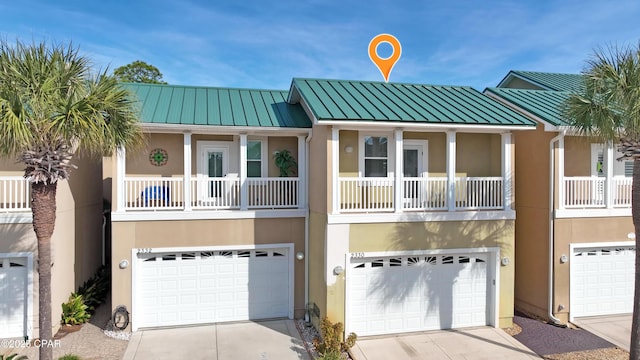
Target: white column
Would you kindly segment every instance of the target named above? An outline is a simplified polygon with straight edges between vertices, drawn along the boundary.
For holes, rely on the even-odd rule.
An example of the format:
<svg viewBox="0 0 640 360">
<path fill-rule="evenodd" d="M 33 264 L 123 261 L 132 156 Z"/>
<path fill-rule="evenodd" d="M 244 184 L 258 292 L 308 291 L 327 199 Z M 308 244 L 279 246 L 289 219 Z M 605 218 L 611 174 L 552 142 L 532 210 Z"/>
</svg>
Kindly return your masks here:
<svg viewBox="0 0 640 360">
<path fill-rule="evenodd" d="M 116 212 L 125 212 L 125 197 L 126 189 L 125 185 L 126 165 L 126 151 L 124 147 L 119 147 L 116 151 L 116 178 L 115 180 L 117 185 L 116 202 Z"/>
<path fill-rule="evenodd" d="M 448 186 L 447 197 L 448 211 L 455 211 L 455 188 L 456 166 L 456 135 L 455 131 L 447 131 L 447 147 L 446 151 L 447 165 L 446 172 L 447 170 L 447 188 Z"/>
<path fill-rule="evenodd" d="M 402 212 L 403 208 L 403 184 L 402 180 L 403 156 L 403 133 L 402 129 L 397 129 L 394 131 L 395 147 L 395 161 L 394 172 L 395 176 L 394 183 L 394 204 L 395 212 L 398 213 Z"/>
<path fill-rule="evenodd" d="M 340 195 L 339 174 L 339 129 L 335 128 L 332 128 L 331 139 L 331 151 L 332 155 L 331 162 L 332 194 L 331 192 L 332 200 L 332 208 L 331 213 L 335 214 L 339 213 L 339 199 Z"/>
<path fill-rule="evenodd" d="M 184 141 L 183 148 L 184 173 L 183 180 L 184 211 L 191 211 L 192 207 L 191 200 L 191 190 L 192 192 L 191 183 L 192 168 L 191 166 L 192 162 L 191 133 L 185 131 L 183 141 Z"/>
<path fill-rule="evenodd" d="M 240 134 L 240 143 L 239 170 L 240 192 L 240 210 L 248 210 L 248 194 L 247 173 L 247 134 Z"/>
<path fill-rule="evenodd" d="M 298 208 L 307 208 L 307 192 L 306 165 L 306 143 L 305 136 L 298 136 L 298 154 L 297 158 L 298 170 L 297 169 L 298 177 Z"/>
<path fill-rule="evenodd" d="M 502 133 L 501 136 L 502 167 L 503 191 L 503 210 L 510 210 L 512 207 L 513 171 L 512 166 L 513 165 L 512 158 L 512 150 L 511 133 Z"/>
<path fill-rule="evenodd" d="M 605 175 L 606 175 L 604 190 L 604 198 L 605 204 L 607 208 L 613 208 L 613 178 L 614 172 L 613 168 L 615 159 L 614 158 L 614 147 L 612 141 L 608 141 L 605 145 L 605 149 L 604 158 L 606 169 Z"/>
<path fill-rule="evenodd" d="M 564 156 L 564 135 L 558 140 L 558 171 L 557 169 L 558 177 L 558 202 L 559 200 L 558 209 L 565 209 L 565 178 L 564 173 L 565 175 Z M 554 204 L 549 204 L 553 208 Z"/>
</svg>

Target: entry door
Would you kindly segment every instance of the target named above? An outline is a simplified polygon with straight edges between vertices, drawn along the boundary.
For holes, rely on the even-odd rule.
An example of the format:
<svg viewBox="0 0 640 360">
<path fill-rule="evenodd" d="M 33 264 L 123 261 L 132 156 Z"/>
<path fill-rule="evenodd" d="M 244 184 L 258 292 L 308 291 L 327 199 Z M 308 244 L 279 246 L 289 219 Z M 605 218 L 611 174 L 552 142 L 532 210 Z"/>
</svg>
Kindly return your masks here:
<svg viewBox="0 0 640 360">
<path fill-rule="evenodd" d="M 204 180 L 202 183 L 201 193 L 205 198 L 212 199 L 224 198 L 226 189 L 224 178 L 228 172 L 228 165 L 229 153 L 227 148 L 223 147 L 208 146 L 203 149 L 203 157 L 201 170 Z"/>
<path fill-rule="evenodd" d="M 405 206 L 412 207 L 419 207 L 425 202 L 425 191 L 426 187 L 423 179 L 417 179 L 425 176 L 425 152 L 426 147 L 423 141 L 418 141 L 414 142 L 407 140 L 403 147 L 403 175 L 406 179 L 403 181 L 404 191 Z"/>
</svg>

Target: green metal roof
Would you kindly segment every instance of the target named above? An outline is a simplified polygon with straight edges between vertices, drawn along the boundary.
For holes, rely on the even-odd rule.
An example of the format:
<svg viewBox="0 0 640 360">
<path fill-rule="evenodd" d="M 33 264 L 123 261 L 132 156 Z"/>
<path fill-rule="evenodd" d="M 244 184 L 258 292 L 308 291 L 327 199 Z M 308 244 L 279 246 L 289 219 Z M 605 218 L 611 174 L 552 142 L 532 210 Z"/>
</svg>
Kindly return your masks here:
<svg viewBox="0 0 640 360">
<path fill-rule="evenodd" d="M 286 101 L 288 91 L 241 89 L 185 86 L 135 83 L 122 83 L 123 87 L 130 91 L 138 97 L 141 105 L 141 119 L 142 123 L 157 124 L 219 126 L 229 126 L 303 128 L 310 128 L 312 124 L 299 104 L 290 104 Z"/>
<path fill-rule="evenodd" d="M 297 90 L 318 120 L 369 121 L 438 124 L 525 126 L 535 126 L 535 122 L 499 103 L 470 87 L 446 86 L 339 80 L 306 79 L 294 78 L 292 84 L 292 95 Z M 295 102 L 295 93 L 290 99 Z"/>
<path fill-rule="evenodd" d="M 565 91 L 531 90 L 504 88 L 488 88 L 484 91 L 493 94 L 494 94 L 549 123 L 555 126 L 565 126 L 569 125 L 562 115 L 562 105 L 571 94 L 571 92 Z"/>
<path fill-rule="evenodd" d="M 578 91 L 582 89 L 584 85 L 584 79 L 583 75 L 577 74 L 553 73 L 512 70 L 501 82 L 498 87 L 507 81 L 513 76 L 521 78 L 545 89 L 559 91 Z"/>
</svg>

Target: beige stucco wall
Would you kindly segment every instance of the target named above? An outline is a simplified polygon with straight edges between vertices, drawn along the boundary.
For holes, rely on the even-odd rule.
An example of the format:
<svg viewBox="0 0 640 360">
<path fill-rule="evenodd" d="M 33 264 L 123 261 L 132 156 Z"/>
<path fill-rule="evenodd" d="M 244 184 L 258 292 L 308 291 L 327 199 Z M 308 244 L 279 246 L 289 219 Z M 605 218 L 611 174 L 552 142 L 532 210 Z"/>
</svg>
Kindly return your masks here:
<svg viewBox="0 0 640 360">
<path fill-rule="evenodd" d="M 565 136 L 564 143 L 564 153 L 565 159 L 564 164 L 565 176 L 591 176 L 591 144 L 596 142 L 593 140 L 585 137 L 577 136 Z"/>
<path fill-rule="evenodd" d="M 358 131 L 343 130 L 339 132 L 339 172 L 341 177 L 357 177 L 359 169 L 359 135 Z M 348 145 L 353 149 L 351 153 L 346 152 L 345 150 Z"/>
<path fill-rule="evenodd" d="M 570 273 L 571 261 L 564 264 L 560 263 L 560 256 L 565 255 L 571 259 L 570 244 L 592 243 L 603 242 L 629 242 L 627 234 L 634 232 L 634 229 L 631 217 L 609 217 L 607 218 L 578 218 L 556 219 L 554 225 L 554 314 L 563 321 L 568 321 L 568 316 L 571 310 L 569 299 Z M 558 312 L 558 305 L 563 305 L 565 309 Z"/>
<path fill-rule="evenodd" d="M 468 176 L 486 177 L 489 176 L 501 176 L 501 139 L 499 134 L 486 134 L 456 133 L 456 140 L 457 147 L 456 152 L 456 172 L 460 173 L 464 173 Z"/>
<path fill-rule="evenodd" d="M 515 207 L 516 211 L 515 242 L 516 269 L 515 274 L 515 305 L 517 309 L 529 312 L 546 318 L 548 294 L 548 254 L 550 209 L 549 204 L 549 179 L 550 175 L 549 150 L 549 142 L 557 133 L 545 132 L 543 125 L 539 124 L 535 131 L 513 132 L 513 141 L 515 145 Z"/>
<path fill-rule="evenodd" d="M 297 137 L 270 137 L 267 139 L 268 143 L 268 152 L 266 155 L 265 159 L 268 163 L 268 176 L 273 177 L 280 177 L 279 168 L 275 165 L 274 156 L 276 151 L 288 150 L 291 154 L 296 160 L 298 163 L 298 154 Z M 291 176 L 297 176 L 296 174 Z"/>
<path fill-rule="evenodd" d="M 326 264 L 325 263 L 325 243 L 326 233 L 327 215 L 322 213 L 310 212 L 309 221 L 309 247 L 308 251 L 309 271 L 309 303 L 315 304 L 318 308 L 320 313 L 318 318 L 313 317 L 314 325 L 319 326 L 318 320 L 327 315 L 327 284 L 324 276 Z"/>
<path fill-rule="evenodd" d="M 134 151 L 127 152 L 126 161 L 126 174 L 129 176 L 138 176 L 142 175 L 153 176 L 163 176 L 170 177 L 173 175 L 179 175 L 184 173 L 184 156 L 183 158 L 184 139 L 182 134 L 149 134 L 145 145 Z M 167 163 L 162 166 L 153 166 L 149 160 L 150 152 L 157 148 L 166 150 L 168 157 Z"/>
<path fill-rule="evenodd" d="M 119 305 L 124 305 L 132 311 L 132 277 L 131 266 L 121 270 L 118 265 L 121 260 L 127 260 L 131 265 L 136 260 L 132 258 L 132 249 L 136 248 L 191 247 L 204 247 L 267 244 L 277 244 L 294 243 L 293 252 L 304 251 L 304 218 L 279 218 L 275 219 L 254 219 L 170 221 L 113 222 L 112 304 L 114 308 Z M 294 315 L 301 318 L 304 313 L 304 261 L 294 260 Z"/>
<path fill-rule="evenodd" d="M 309 143 L 309 165 L 308 163 L 309 175 L 308 181 L 309 187 L 309 208 L 311 212 L 326 213 L 331 211 L 331 152 L 331 129 L 327 126 L 314 126 L 312 137 Z"/>
</svg>

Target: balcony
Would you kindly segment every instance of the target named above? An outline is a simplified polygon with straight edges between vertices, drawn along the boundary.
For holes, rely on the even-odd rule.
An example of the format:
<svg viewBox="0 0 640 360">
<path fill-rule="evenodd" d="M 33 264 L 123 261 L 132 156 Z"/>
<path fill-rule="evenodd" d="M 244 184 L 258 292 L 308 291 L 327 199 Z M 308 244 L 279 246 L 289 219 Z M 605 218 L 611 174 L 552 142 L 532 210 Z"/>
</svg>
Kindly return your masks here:
<svg viewBox="0 0 640 360">
<path fill-rule="evenodd" d="M 611 208 L 631 208 L 632 190 L 632 177 L 617 176 L 611 177 L 610 186 L 607 186 L 607 178 L 594 176 L 576 176 L 574 177 L 565 177 L 563 189 L 564 193 L 564 198 L 560 205 L 567 209 Z"/>
<path fill-rule="evenodd" d="M 503 177 L 456 177 L 452 187 L 452 196 L 449 195 L 448 177 L 409 177 L 402 179 L 400 193 L 401 204 L 397 207 L 399 211 L 448 211 L 499 210 L 504 208 Z M 395 196 L 396 181 L 392 178 L 352 177 L 339 177 L 340 197 L 339 201 L 341 213 L 357 212 L 391 212 L 396 211 Z"/>
<path fill-rule="evenodd" d="M 6 213 L 27 212 L 31 211 L 30 206 L 30 188 L 28 180 L 21 176 L 0 176 L 0 213 Z"/>
<path fill-rule="evenodd" d="M 226 177 L 220 178 L 200 177 L 191 179 L 187 189 L 183 177 L 124 177 L 124 211 L 197 210 L 233 210 L 242 209 L 245 203 L 247 209 L 295 209 L 300 207 L 299 198 L 299 179 L 292 177 L 278 178 L 274 177 L 256 178 L 247 178 L 244 184 L 246 188 L 245 202 L 242 189 L 243 185 L 238 177 Z"/>
</svg>

